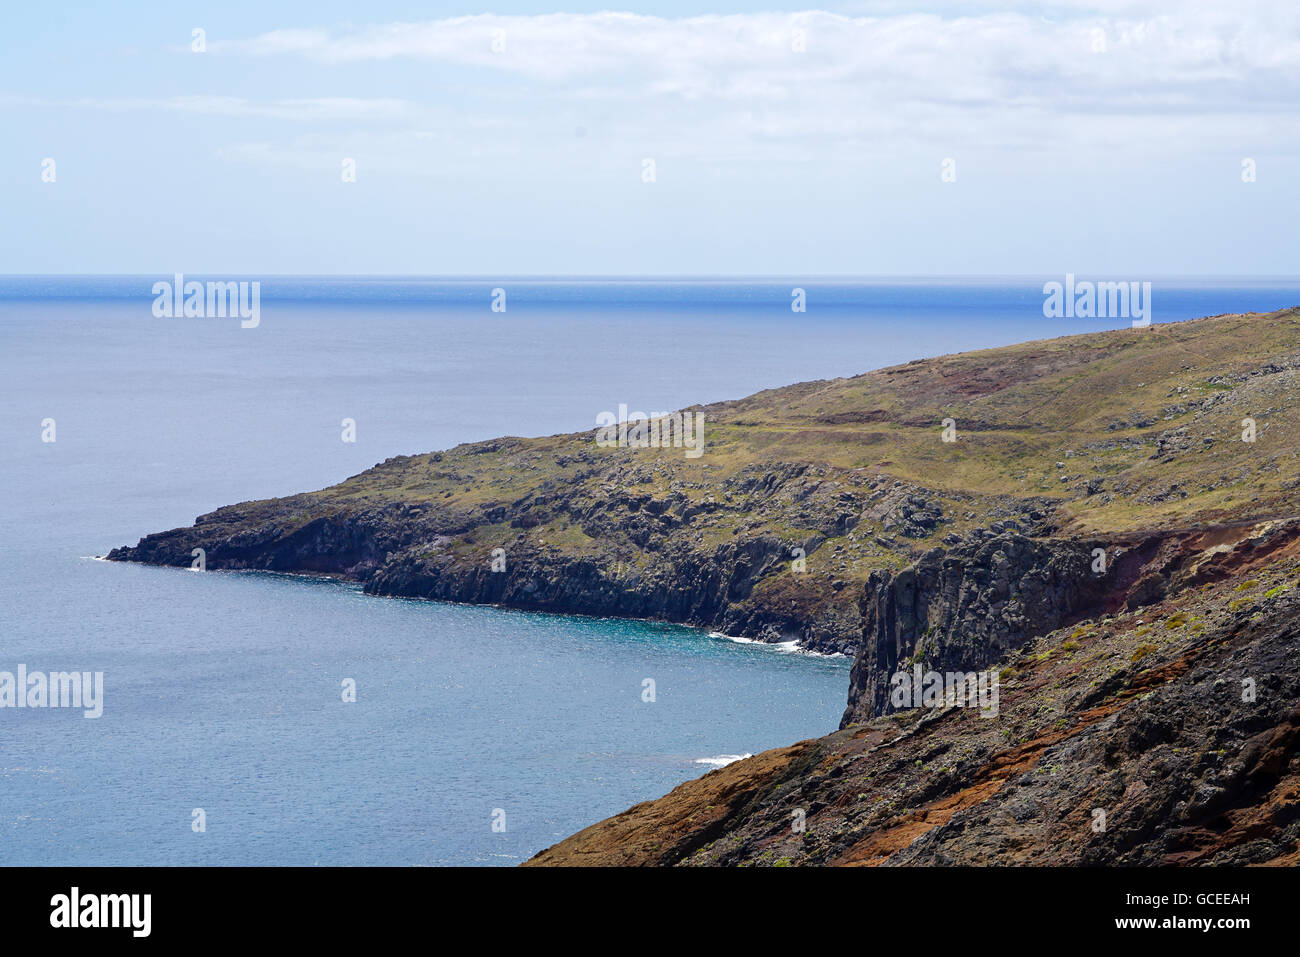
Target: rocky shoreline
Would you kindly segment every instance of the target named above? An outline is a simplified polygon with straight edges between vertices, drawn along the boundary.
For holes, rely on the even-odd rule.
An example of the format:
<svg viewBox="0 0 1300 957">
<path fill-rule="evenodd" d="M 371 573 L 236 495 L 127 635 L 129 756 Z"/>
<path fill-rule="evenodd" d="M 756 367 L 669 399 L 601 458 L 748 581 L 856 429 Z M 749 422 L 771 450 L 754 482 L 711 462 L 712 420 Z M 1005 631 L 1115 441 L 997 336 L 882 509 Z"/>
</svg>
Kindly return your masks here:
<svg viewBox="0 0 1300 957">
<path fill-rule="evenodd" d="M 456 554 L 439 550 L 450 541 L 444 531 L 424 530 L 401 508 L 376 514 L 320 519 L 284 535 L 277 524 L 247 530 L 237 514 L 219 512 L 199 517 L 194 527 L 145 537 L 137 546 L 112 549 L 106 559 L 189 568 L 195 548 L 204 549 L 206 568 L 319 573 L 362 583 L 365 594 L 494 605 L 512 609 L 668 621 L 766 642 L 796 641 L 801 648 L 825 654 L 855 654 L 860 633 L 856 601 L 828 602 L 806 619 L 798 606 L 777 610 L 743 605 L 757 581 L 788 565 L 790 550 L 804 544 L 767 537 L 722 545 L 711 555 L 667 555 L 655 574 L 590 557 L 555 556 L 521 542 L 509 550 L 505 573 L 492 572 L 490 551 L 480 562 L 458 561 Z"/>
<path fill-rule="evenodd" d="M 530 866 L 1051 865 L 1300 865 L 1300 556 L 1297 522 L 1254 528 L 1229 549 L 1186 548 L 1170 581 L 1183 585 L 1150 603 L 1085 620 L 1030 639 L 998 659 L 1002 687 L 996 716 L 959 706 L 927 707 L 869 716 L 865 694 L 837 732 L 728 765 L 568 838 L 529 860 Z M 860 658 L 853 685 L 864 692 Z"/>
<path fill-rule="evenodd" d="M 1239 616 L 1231 588 L 1251 591 L 1264 574 L 1286 595 L 1300 532 L 1299 414 L 1292 410 L 1300 352 L 1300 310 L 1042 341 L 912 363 L 842 380 L 805 383 L 692 410 L 709 422 L 710 447 L 695 461 L 662 449 L 597 448 L 590 433 L 473 443 L 442 452 L 393 458 L 328 490 L 226 507 L 109 553 L 109 560 L 189 567 L 200 553 L 207 568 L 323 573 L 361 582 L 368 594 L 498 605 L 518 609 L 662 620 L 855 658 L 839 733 L 737 762 L 548 849 L 537 863 L 761 863 L 778 846 L 794 863 L 866 863 L 970 860 L 930 834 L 1006 790 L 1053 754 L 1083 775 L 1083 756 L 1058 754 L 1073 737 L 1036 721 L 1045 712 L 1092 742 L 1158 690 L 1179 700 L 1187 670 L 1259 630 Z M 971 733 L 969 720 L 898 708 L 890 699 L 890 676 L 919 665 L 940 673 L 998 669 L 1014 678 L 1010 702 L 1019 725 L 1000 751 L 982 726 L 975 745 L 935 744 L 935 722 Z M 1140 641 L 1146 613 L 1176 621 L 1179 602 L 1199 609 L 1198 651 Z M 1296 755 L 1288 718 L 1274 707 L 1266 719 L 1233 717 L 1239 744 L 1271 727 L 1285 770 Z M 801 813 L 824 818 L 818 839 L 779 837 L 775 816 L 792 792 L 802 795 Z M 1075 703 L 1065 711 L 1029 679 L 1095 645 L 1093 659 L 1058 679 Z M 1240 654 L 1268 657 L 1289 640 L 1286 599 L 1258 613 L 1282 616 Z M 883 790 L 883 769 L 900 754 L 933 773 L 901 776 L 896 793 Z M 1087 849 L 1057 849 L 1044 832 L 1038 860 L 1091 860 Z M 1281 822 L 1270 849 L 1245 858 L 1285 856 L 1293 825 Z M 656 852 L 620 830 L 624 818 L 657 835 Z M 1146 860 L 1159 840 L 1103 859 Z M 1289 664 L 1259 678 L 1288 686 L 1298 676 Z M 1180 722 L 1174 710 L 1136 721 Z M 934 755 L 954 749 L 966 757 L 936 764 Z M 833 781 L 856 780 L 855 798 Z M 950 439 L 937 426 L 957 422 Z"/>
</svg>

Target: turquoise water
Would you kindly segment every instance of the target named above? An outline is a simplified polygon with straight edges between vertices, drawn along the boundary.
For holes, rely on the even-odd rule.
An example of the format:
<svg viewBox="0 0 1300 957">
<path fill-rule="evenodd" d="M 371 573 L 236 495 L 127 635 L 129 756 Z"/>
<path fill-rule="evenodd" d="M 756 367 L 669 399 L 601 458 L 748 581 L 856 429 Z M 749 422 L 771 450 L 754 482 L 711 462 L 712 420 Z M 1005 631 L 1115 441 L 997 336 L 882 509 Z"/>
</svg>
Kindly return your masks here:
<svg viewBox="0 0 1300 957">
<path fill-rule="evenodd" d="M 235 319 L 154 319 L 150 287 L 155 278 L 0 279 L 0 475 L 6 495 L 0 515 L 0 670 L 103 671 L 104 716 L 87 720 L 77 711 L 0 709 L 0 863 L 18 864 L 510 864 L 599 819 L 708 770 L 705 761 L 782 745 L 834 729 L 845 702 L 849 663 L 729 641 L 677 626 L 368 598 L 347 583 L 285 576 L 192 572 L 103 563 L 93 557 L 231 502 L 321 488 L 387 458 L 505 434 L 540 435 L 591 427 L 601 409 L 678 407 L 933 354 L 1128 324 L 1043 319 L 1040 279 L 991 282 L 659 283 L 264 279 L 260 327 L 242 330 Z M 1295 282 L 1155 283 L 1156 322 L 1227 311 L 1274 309 L 1300 302 Z M 808 288 L 809 312 L 790 313 L 790 285 Z M 504 285 L 510 296 L 506 314 L 489 311 L 490 290 Z M 341 418 L 357 420 L 357 443 L 340 442 Z M 41 442 L 43 419 L 55 419 L 57 441 Z M 342 702 L 341 681 L 355 680 L 358 700 Z M 206 832 L 191 831 L 193 808 L 206 811 Z M 656 701 L 642 701 L 644 679 L 655 680 Z M 494 810 L 505 810 L 505 832 L 492 830 Z"/>
</svg>

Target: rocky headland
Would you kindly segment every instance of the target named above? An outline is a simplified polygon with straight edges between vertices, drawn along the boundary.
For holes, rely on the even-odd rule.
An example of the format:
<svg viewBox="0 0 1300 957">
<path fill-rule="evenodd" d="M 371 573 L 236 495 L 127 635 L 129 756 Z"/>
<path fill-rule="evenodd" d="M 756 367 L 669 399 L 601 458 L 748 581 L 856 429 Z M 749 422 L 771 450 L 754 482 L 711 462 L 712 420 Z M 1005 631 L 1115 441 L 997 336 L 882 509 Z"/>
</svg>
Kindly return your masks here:
<svg viewBox="0 0 1300 957">
<path fill-rule="evenodd" d="M 208 568 L 330 573 L 361 582 L 368 593 L 673 621 L 855 657 L 840 731 L 728 765 L 539 853 L 536 864 L 1295 863 L 1300 812 L 1300 667 L 1295 662 L 1300 500 L 1295 399 L 1300 356 L 1300 309 L 1053 339 L 943 357 L 692 408 L 708 422 L 705 450 L 599 448 L 591 431 L 541 438 L 505 438 L 389 460 L 324 491 L 233 505 L 109 553 L 109 559 L 188 567 L 200 547 Z M 901 709 L 890 699 L 890 676 L 917 666 L 940 672 L 990 670 L 1000 677 L 1000 705 L 992 717 L 962 706 Z"/>
</svg>

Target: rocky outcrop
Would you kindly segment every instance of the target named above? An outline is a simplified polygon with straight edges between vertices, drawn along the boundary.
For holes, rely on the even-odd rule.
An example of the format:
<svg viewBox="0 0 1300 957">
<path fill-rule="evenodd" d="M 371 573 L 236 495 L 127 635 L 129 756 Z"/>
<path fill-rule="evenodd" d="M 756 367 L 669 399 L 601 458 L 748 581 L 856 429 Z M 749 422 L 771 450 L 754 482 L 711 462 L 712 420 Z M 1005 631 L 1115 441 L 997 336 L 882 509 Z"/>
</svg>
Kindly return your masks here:
<svg viewBox="0 0 1300 957">
<path fill-rule="evenodd" d="M 733 763 L 587 829 L 536 855 L 530 865 L 1187 865 L 1300 864 L 1300 567 L 1300 539 L 1284 528 L 1253 530 L 1234 547 L 1211 554 L 1215 546 L 1169 548 L 1170 585 L 1210 577 L 1133 611 L 1126 608 L 1028 640 L 1000 662 L 1000 706 L 992 715 L 956 705 L 898 711 L 853 724 L 829 735 Z"/>
<path fill-rule="evenodd" d="M 855 597 L 826 580 L 790 581 L 792 550 L 815 553 L 820 536 L 786 540 L 768 534 L 719 544 L 709 553 L 667 539 L 656 542 L 656 561 L 639 561 L 635 550 L 610 550 L 576 557 L 520 537 L 496 559 L 487 543 L 468 545 L 461 536 L 485 522 L 517 522 L 530 528 L 531 507 L 472 516 L 448 517 L 439 509 L 416 509 L 403 505 L 343 511 L 301 522 L 290 498 L 274 515 L 250 515 L 236 505 L 198 518 L 194 526 L 146 536 L 137 546 L 114 549 L 108 559 L 187 567 L 201 548 L 206 569 L 302 572 L 336 575 L 362 582 L 366 594 L 497 605 L 526 610 L 664 620 L 767 641 L 793 641 L 822 653 L 855 654 L 861 633 Z M 642 503 L 647 515 L 659 511 Z"/>
<path fill-rule="evenodd" d="M 981 671 L 1032 639 L 1071 622 L 1123 608 L 1125 588 L 1136 578 L 1135 571 L 1155 547 L 1149 543 L 1132 549 L 1097 540 L 1036 540 L 1012 533 L 946 550 L 934 549 L 901 572 L 873 572 L 862 597 L 863 643 L 852 672 L 848 702 L 841 726 L 890 712 L 890 677 L 898 671 L 921 663 L 928 671 Z"/>
<path fill-rule="evenodd" d="M 920 663 L 926 671 L 965 672 L 984 670 L 1038 637 L 1083 620 L 1097 619 L 1160 601 L 1168 595 L 1238 574 L 1300 538 L 1300 523 L 1293 521 L 1134 536 L 1126 539 L 1033 539 L 1017 534 L 1001 535 L 946 550 L 934 549 L 900 572 L 873 572 L 862 596 L 863 639 L 851 675 L 849 694 L 841 728 L 890 712 L 890 676 Z"/>
<path fill-rule="evenodd" d="M 432 533 L 417 513 L 402 505 L 366 510 L 351 510 L 330 515 L 305 518 L 296 511 L 293 499 L 286 499 L 285 506 L 272 516 L 246 514 L 239 506 L 228 507 L 196 518 L 194 526 L 148 535 L 136 545 L 113 549 L 106 557 L 110 560 L 183 567 L 192 565 L 195 549 L 202 549 L 204 564 L 209 569 L 313 572 L 365 579 L 394 550 Z"/>
<path fill-rule="evenodd" d="M 823 651 L 853 654 L 861 628 L 855 614 L 811 613 L 797 602 L 785 605 L 777 597 L 755 602 L 753 592 L 758 582 L 789 571 L 792 543 L 766 535 L 721 545 L 711 554 L 702 556 L 690 550 L 667 549 L 654 564 L 610 563 L 594 558 L 572 558 L 517 548 L 501 558 L 504 569 L 494 571 L 490 562 L 466 563 L 435 543 L 416 546 L 389 557 L 366 581 L 365 590 L 369 594 L 497 604 L 513 608 L 666 620 L 771 640 L 795 640 Z"/>
</svg>

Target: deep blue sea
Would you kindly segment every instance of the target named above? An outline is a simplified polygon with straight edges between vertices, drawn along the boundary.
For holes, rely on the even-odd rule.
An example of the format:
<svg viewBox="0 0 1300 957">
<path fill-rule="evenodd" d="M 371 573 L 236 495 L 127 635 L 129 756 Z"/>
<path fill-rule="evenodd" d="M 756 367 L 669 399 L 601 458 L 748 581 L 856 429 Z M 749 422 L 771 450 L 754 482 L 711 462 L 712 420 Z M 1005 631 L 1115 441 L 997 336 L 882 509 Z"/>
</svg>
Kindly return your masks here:
<svg viewBox="0 0 1300 957">
<path fill-rule="evenodd" d="M 227 503 L 323 488 L 387 458 L 505 434 L 540 435 L 591 428 L 598 412 L 619 407 L 672 409 L 808 379 L 845 375 L 924 356 L 1127 325 L 1127 320 L 1044 319 L 1042 279 L 862 280 L 321 279 L 261 277 L 260 325 L 245 330 L 235 318 L 155 318 L 151 287 L 159 277 L 0 277 L 0 671 L 103 671 L 103 717 L 56 709 L 0 709 L 0 864 L 514 864 L 570 833 L 708 770 L 714 762 L 832 731 L 845 703 L 849 662 L 727 640 L 682 627 L 373 598 L 336 581 L 258 574 L 192 572 L 98 562 L 94 557 Z M 1154 321 L 1297 305 L 1300 284 L 1290 280 L 1154 280 Z M 790 311 L 792 287 L 806 290 L 807 312 Z M 357 442 L 341 442 L 341 419 L 355 419 Z M 342 679 L 356 680 L 357 701 L 342 702 Z M 495 288 L 506 290 L 505 312 L 490 309 Z M 656 701 L 642 701 L 643 679 L 655 679 Z M 42 442 L 43 420 L 55 420 L 55 442 Z M 200 807 L 207 830 L 191 828 Z"/>
</svg>

